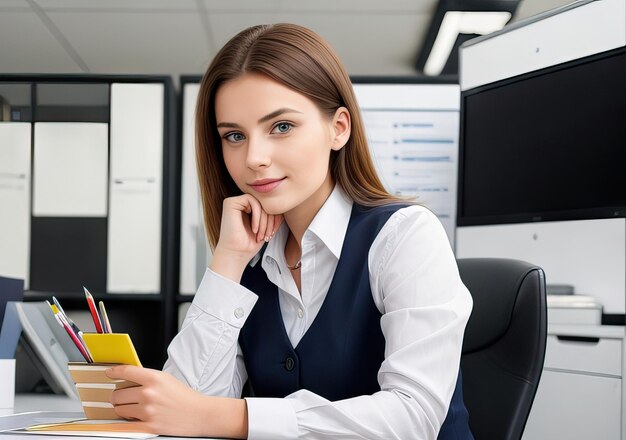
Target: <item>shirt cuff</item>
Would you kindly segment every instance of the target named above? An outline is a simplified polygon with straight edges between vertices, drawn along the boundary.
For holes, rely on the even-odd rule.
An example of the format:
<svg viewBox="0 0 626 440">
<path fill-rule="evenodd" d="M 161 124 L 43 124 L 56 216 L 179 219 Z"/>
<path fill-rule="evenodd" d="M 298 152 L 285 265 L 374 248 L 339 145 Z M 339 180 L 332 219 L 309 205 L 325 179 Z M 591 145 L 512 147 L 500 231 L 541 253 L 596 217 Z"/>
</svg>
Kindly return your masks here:
<svg viewBox="0 0 626 440">
<path fill-rule="evenodd" d="M 193 304 L 206 313 L 237 328 L 241 328 L 249 315 L 257 300 L 258 296 L 248 289 L 237 283 L 214 272 L 207 268 L 193 300 Z"/>
<path fill-rule="evenodd" d="M 291 440 L 298 437 L 297 419 L 295 411 L 293 407 L 287 399 L 279 398 L 246 398 L 248 419 L 248 440 Z"/>
</svg>

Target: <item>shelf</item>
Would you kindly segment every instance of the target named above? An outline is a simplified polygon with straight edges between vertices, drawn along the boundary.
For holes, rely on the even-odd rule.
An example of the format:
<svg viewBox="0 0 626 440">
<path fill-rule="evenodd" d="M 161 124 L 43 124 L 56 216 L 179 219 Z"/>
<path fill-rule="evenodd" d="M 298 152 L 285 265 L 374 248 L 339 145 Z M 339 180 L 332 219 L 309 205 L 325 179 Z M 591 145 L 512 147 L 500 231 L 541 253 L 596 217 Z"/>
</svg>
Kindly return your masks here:
<svg viewBox="0 0 626 440">
<path fill-rule="evenodd" d="M 126 301 L 147 301 L 158 302 L 162 301 L 163 296 L 159 294 L 148 294 L 126 293 L 115 294 L 101 293 L 91 293 L 96 301 L 102 300 L 107 302 Z M 83 292 L 62 292 L 58 293 L 52 292 L 30 291 L 25 291 L 24 296 L 24 301 L 39 301 L 50 300 L 54 295 L 57 299 L 67 301 L 86 301 Z"/>
</svg>

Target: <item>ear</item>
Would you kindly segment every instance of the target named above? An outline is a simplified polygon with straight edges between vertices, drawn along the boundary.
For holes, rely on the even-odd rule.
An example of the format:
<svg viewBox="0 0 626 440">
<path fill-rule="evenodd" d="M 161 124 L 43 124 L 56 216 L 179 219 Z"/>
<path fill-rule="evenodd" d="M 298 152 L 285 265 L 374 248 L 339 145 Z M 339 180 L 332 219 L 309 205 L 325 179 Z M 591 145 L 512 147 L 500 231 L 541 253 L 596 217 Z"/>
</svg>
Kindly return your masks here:
<svg viewBox="0 0 626 440">
<path fill-rule="evenodd" d="M 331 148 L 336 151 L 337 151 L 344 147 L 348 140 L 351 134 L 351 117 L 347 107 L 339 107 L 336 111 L 331 124 L 331 133 L 332 137 L 331 142 Z"/>
</svg>

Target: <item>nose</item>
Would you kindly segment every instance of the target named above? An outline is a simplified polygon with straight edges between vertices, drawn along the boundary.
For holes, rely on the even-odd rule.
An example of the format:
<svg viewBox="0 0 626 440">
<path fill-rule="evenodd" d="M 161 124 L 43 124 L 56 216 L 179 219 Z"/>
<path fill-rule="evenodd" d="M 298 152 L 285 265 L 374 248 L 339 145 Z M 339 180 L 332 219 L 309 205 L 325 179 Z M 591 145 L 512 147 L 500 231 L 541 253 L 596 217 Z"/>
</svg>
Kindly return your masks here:
<svg viewBox="0 0 626 440">
<path fill-rule="evenodd" d="M 259 138 L 254 138 L 250 137 L 248 141 L 248 147 L 246 159 L 246 166 L 251 169 L 256 169 L 270 166 L 272 162 L 271 158 L 272 148 L 269 142 Z"/>
</svg>

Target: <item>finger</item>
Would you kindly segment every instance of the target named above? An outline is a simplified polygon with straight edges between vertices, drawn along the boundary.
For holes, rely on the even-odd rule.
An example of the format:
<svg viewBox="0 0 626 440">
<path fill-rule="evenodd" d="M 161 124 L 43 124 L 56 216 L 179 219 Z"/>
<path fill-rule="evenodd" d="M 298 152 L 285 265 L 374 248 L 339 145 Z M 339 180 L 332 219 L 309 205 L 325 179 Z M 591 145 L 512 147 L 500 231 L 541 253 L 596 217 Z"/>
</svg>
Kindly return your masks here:
<svg viewBox="0 0 626 440">
<path fill-rule="evenodd" d="M 130 387 L 132 388 L 119 389 L 114 391 L 111 395 L 111 403 L 114 405 L 124 405 L 140 403 L 143 401 L 141 389 L 143 387 Z"/>
<path fill-rule="evenodd" d="M 259 227 L 257 235 L 257 242 L 260 241 L 264 240 L 266 236 L 266 231 L 268 220 L 269 215 L 263 211 L 260 215 L 259 222 Z"/>
<path fill-rule="evenodd" d="M 122 379 L 137 383 L 138 384 L 147 384 L 156 379 L 159 373 L 158 371 L 150 369 L 129 365 L 119 365 L 106 370 L 105 373 L 109 378 L 116 379 Z"/>
<path fill-rule="evenodd" d="M 146 420 L 146 415 L 143 409 L 142 405 L 136 404 L 128 404 L 126 405 L 118 405 L 114 406 L 114 410 L 117 415 L 125 419 L 134 420 Z"/>
<path fill-rule="evenodd" d="M 272 235 L 274 235 L 278 230 L 284 220 L 284 216 L 281 214 L 275 216 L 274 227 L 273 232 L 272 230 Z"/>
<path fill-rule="evenodd" d="M 273 234 L 274 226 L 274 224 L 276 220 L 276 216 L 274 215 L 269 215 L 265 233 L 265 240 L 268 241 L 272 238 Z"/>
<path fill-rule="evenodd" d="M 263 211 L 261 206 L 259 202 L 252 196 L 244 193 L 244 197 L 249 206 L 251 210 L 251 225 L 253 234 L 257 234 L 259 231 L 260 218 Z"/>
</svg>

